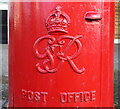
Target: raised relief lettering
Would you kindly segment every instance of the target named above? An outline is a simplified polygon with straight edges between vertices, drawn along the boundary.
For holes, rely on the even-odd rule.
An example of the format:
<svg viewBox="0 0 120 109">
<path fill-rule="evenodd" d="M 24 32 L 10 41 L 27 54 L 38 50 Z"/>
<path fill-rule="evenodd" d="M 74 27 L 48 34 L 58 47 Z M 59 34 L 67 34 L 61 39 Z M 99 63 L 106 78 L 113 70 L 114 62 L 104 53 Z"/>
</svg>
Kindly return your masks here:
<svg viewBox="0 0 120 109">
<path fill-rule="evenodd" d="M 69 103 L 73 100 L 74 96 L 74 93 L 73 92 L 66 94 L 68 95 L 67 99 L 68 97 L 68 103 Z"/>
<path fill-rule="evenodd" d="M 34 97 L 34 93 L 32 91 L 28 91 L 27 94 L 28 100 L 31 101 L 32 101 Z"/>
<path fill-rule="evenodd" d="M 60 95 L 60 102 L 64 104 L 67 103 L 73 103 L 88 102 L 92 102 L 96 101 L 96 91 L 85 91 L 83 92 L 61 92 Z M 22 98 L 23 100 L 27 100 L 29 102 L 39 102 L 46 103 L 50 101 L 47 101 L 48 93 L 49 92 L 41 92 L 28 90 L 22 89 Z"/>
<path fill-rule="evenodd" d="M 35 92 L 34 94 L 34 98 L 36 102 L 40 101 L 40 92 Z"/>
<path fill-rule="evenodd" d="M 22 97 L 23 99 L 27 97 L 27 90 L 23 89 L 22 90 Z"/>
<path fill-rule="evenodd" d="M 77 92 L 79 93 L 74 93 L 74 102 L 76 103 L 80 101 L 81 102 L 83 102 L 83 92 Z"/>
<path fill-rule="evenodd" d="M 60 93 L 60 102 L 64 104 L 65 103 L 73 103 L 86 102 L 94 101 L 97 99 L 95 97 L 96 91 L 87 91 L 83 92 L 67 92 L 69 93 L 64 92 Z"/>
<path fill-rule="evenodd" d="M 32 91 L 28 90 L 28 91 L 24 89 L 22 89 L 22 98 L 25 100 L 32 102 L 35 102 L 33 101 L 37 102 L 42 101 L 40 102 L 46 103 L 47 102 L 47 98 L 48 92 L 40 92 L 34 91 L 36 92 Z"/>
<path fill-rule="evenodd" d="M 70 23 L 70 19 L 68 15 L 65 13 L 61 11 L 61 7 L 59 6 L 58 6 L 53 13 L 50 14 L 47 19 L 45 24 L 49 35 L 43 36 L 42 36 L 38 39 L 37 40 L 34 45 L 33 50 L 35 57 L 39 60 L 44 60 L 42 64 L 42 65 L 38 62 L 36 65 L 37 70 L 41 73 L 52 73 L 57 72 L 60 68 L 61 64 L 62 64 L 66 61 L 70 64 L 71 68 L 77 73 L 80 74 L 84 74 L 85 69 L 83 66 L 80 70 L 74 62 L 73 60 L 74 60 L 80 55 L 80 51 L 82 47 L 82 45 L 79 39 L 83 37 L 80 35 L 74 36 L 66 35 L 68 32 L 68 27 Z M 41 53 L 41 42 L 43 42 L 43 41 L 48 43 L 48 46 L 44 48 L 44 53 Z M 74 45 L 76 45 L 76 49 L 75 53 L 74 53 L 70 55 L 69 52 L 72 49 L 70 48 Z M 55 55 L 59 61 L 60 60 L 56 68 L 55 64 L 56 65 Z M 58 50 L 57 54 L 55 54 L 55 51 L 57 48 Z M 66 40 L 70 40 L 69 41 L 67 44 Z M 58 38 L 55 37 L 57 36 Z"/>
<path fill-rule="evenodd" d="M 41 94 L 43 98 L 43 102 L 46 103 L 47 95 L 49 93 L 45 92 L 41 92 Z"/>
<path fill-rule="evenodd" d="M 60 99 L 61 103 L 66 103 L 67 101 L 67 93 L 63 92 L 65 93 L 61 93 L 60 95 Z"/>
<path fill-rule="evenodd" d="M 90 92 L 84 92 L 84 101 L 88 102 L 89 100 L 90 102 Z"/>
<path fill-rule="evenodd" d="M 90 95 L 91 93 L 91 101 L 95 101 L 96 100 L 95 95 L 96 91 L 91 91 Z"/>
</svg>

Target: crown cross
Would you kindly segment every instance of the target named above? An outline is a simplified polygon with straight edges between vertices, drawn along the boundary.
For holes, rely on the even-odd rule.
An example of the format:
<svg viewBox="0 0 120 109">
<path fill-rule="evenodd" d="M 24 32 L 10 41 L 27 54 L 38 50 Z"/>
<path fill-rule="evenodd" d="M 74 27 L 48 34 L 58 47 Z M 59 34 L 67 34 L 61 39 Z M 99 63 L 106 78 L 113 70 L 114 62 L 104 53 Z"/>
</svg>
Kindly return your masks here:
<svg viewBox="0 0 120 109">
<path fill-rule="evenodd" d="M 59 20 L 61 13 L 61 7 L 59 6 L 60 7 L 56 7 L 55 12 L 56 10 L 55 16 L 55 20 L 58 21 L 59 21 Z"/>
</svg>

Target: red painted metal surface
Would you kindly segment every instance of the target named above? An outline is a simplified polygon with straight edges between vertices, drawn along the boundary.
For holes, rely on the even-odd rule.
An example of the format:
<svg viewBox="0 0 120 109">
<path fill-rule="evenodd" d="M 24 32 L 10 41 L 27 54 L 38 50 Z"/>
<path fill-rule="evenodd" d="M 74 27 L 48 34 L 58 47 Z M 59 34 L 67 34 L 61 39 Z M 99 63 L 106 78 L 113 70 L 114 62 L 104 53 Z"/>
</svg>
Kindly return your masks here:
<svg viewBox="0 0 120 109">
<path fill-rule="evenodd" d="M 106 2 L 107 3 L 101 2 L 20 2 L 12 3 L 11 1 L 9 14 L 10 18 L 10 26 L 9 49 L 9 107 L 113 107 L 113 71 L 114 31 L 114 3 Z"/>
</svg>

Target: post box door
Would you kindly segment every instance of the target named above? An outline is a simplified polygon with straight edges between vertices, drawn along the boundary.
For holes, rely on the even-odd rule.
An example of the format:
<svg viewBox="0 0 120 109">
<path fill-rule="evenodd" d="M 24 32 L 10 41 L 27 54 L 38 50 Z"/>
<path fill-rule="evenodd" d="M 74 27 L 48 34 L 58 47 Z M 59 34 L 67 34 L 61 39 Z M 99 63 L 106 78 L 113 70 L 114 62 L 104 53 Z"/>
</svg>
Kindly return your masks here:
<svg viewBox="0 0 120 109">
<path fill-rule="evenodd" d="M 13 29 L 14 29 L 13 37 L 14 43 L 13 42 L 14 47 L 13 51 L 14 55 L 13 57 L 14 61 L 13 72 L 14 77 L 13 82 L 14 86 L 13 90 L 14 104 L 15 107 L 96 107 L 100 106 L 101 90 L 101 52 L 102 30 L 101 26 L 102 16 L 102 2 L 35 2 L 25 2 L 21 3 L 13 3 L 14 15 L 14 21 L 10 21 L 14 23 Z"/>
</svg>

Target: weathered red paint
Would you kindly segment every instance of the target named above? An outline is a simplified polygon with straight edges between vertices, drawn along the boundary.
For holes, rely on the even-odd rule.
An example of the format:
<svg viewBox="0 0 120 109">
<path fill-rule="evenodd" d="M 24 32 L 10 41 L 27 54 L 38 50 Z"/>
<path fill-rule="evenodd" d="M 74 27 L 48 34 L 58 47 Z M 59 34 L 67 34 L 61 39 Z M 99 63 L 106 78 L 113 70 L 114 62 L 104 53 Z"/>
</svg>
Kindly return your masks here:
<svg viewBox="0 0 120 109">
<path fill-rule="evenodd" d="M 9 10 L 10 22 L 9 53 L 9 107 L 113 107 L 113 67 L 114 35 L 114 2 L 99 2 L 94 2 L 18 2 L 10 3 L 10 12 Z"/>
</svg>

